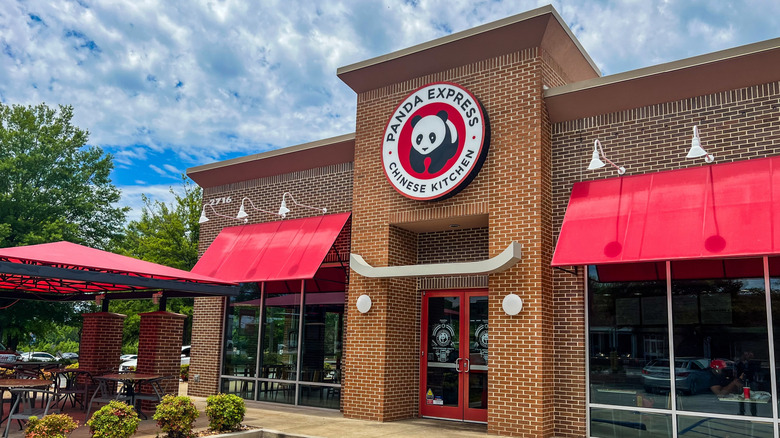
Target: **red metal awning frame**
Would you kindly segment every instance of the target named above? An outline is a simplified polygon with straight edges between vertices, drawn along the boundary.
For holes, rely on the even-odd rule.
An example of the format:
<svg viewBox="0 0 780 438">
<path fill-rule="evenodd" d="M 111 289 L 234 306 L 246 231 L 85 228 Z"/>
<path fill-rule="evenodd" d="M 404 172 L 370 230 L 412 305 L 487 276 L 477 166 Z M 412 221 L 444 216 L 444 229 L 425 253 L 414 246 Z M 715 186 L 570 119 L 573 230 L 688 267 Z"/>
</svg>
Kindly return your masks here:
<svg viewBox="0 0 780 438">
<path fill-rule="evenodd" d="M 552 266 L 567 266 L 745 257 L 780 254 L 780 156 L 640 175 L 575 183 L 561 229 L 552 262 Z"/>
<path fill-rule="evenodd" d="M 329 253 L 335 253 L 337 260 L 340 253 L 334 249 L 334 244 L 350 218 L 351 212 L 313 217 L 224 228 L 215 239 L 197 263 L 192 272 L 235 283 L 258 282 L 284 282 L 314 279 L 320 271 L 327 277 L 321 267 Z M 346 270 L 346 256 L 338 264 Z"/>
</svg>

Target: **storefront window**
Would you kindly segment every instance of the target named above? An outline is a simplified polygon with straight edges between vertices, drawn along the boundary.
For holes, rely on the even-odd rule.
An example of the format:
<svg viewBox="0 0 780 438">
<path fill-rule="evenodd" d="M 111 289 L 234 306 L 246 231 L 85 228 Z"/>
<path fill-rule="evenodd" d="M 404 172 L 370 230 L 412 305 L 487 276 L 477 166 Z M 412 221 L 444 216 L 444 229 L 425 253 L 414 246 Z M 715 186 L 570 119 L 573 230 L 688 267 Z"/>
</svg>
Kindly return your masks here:
<svg viewBox="0 0 780 438">
<path fill-rule="evenodd" d="M 747 416 L 772 417 L 767 321 L 766 316 L 766 297 L 763 273 L 763 259 L 756 258 L 743 260 L 684 261 L 671 263 L 673 307 L 675 368 L 678 410 Z"/>
<path fill-rule="evenodd" d="M 249 399 L 338 409 L 340 407 L 342 350 L 345 313 L 345 291 L 337 291 L 276 292 L 281 286 L 289 290 L 289 284 L 281 283 L 267 287 L 262 295 L 257 285 L 246 285 L 239 296 L 230 299 L 226 321 L 226 342 L 221 391 Z M 303 320 L 301 325 L 301 302 L 304 297 Z M 258 338 L 263 339 L 258 349 Z"/>
<path fill-rule="evenodd" d="M 589 268 L 588 299 L 589 339 L 590 398 L 592 403 L 629 406 L 664 407 L 664 398 L 660 393 L 669 388 L 669 360 L 666 294 L 666 282 L 662 280 L 644 281 L 614 281 L 626 280 L 609 269 L 601 270 L 593 266 Z"/>
<path fill-rule="evenodd" d="M 773 364 L 780 349 L 770 346 L 770 327 L 767 316 L 767 299 L 771 297 L 772 334 L 778 336 L 780 332 L 780 258 L 768 258 L 770 295 L 767 294 L 764 258 L 744 259 L 675 261 L 659 263 L 589 267 L 588 306 L 590 417 L 590 435 L 604 437 L 654 436 L 751 437 L 775 436 L 773 401 L 772 374 L 779 371 Z M 672 309 L 671 319 L 667 320 L 667 305 Z M 666 335 L 668 323 L 672 328 L 672 337 Z M 627 358 L 629 354 L 635 358 L 635 366 Z M 640 378 L 634 378 L 638 366 Z"/>
<path fill-rule="evenodd" d="M 239 295 L 235 297 L 231 297 L 228 303 L 228 312 L 226 325 L 225 356 L 223 362 L 223 375 L 246 377 L 255 377 L 257 362 L 258 335 L 260 312 L 260 291 L 255 283 L 241 284 Z"/>
</svg>

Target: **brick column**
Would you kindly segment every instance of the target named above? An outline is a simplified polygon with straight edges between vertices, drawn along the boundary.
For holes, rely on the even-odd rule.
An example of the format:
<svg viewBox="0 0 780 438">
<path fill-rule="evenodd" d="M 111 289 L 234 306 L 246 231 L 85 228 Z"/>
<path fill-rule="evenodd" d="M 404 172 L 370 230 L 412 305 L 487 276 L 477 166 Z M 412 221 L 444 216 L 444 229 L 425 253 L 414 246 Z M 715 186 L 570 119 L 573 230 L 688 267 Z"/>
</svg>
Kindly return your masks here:
<svg viewBox="0 0 780 438">
<path fill-rule="evenodd" d="M 161 386 L 167 394 L 178 394 L 178 380 L 180 373 L 180 361 L 185 315 L 168 312 L 158 311 L 140 314 L 140 331 L 137 372 L 141 373 L 156 374 L 164 376 L 175 376 L 175 379 L 165 379 Z"/>
<path fill-rule="evenodd" d="M 123 330 L 123 322 L 127 315 L 105 312 L 95 313 L 83 314 L 83 322 L 79 356 L 79 368 L 93 373 L 110 369 L 114 370 L 118 369 L 121 353 Z"/>
</svg>

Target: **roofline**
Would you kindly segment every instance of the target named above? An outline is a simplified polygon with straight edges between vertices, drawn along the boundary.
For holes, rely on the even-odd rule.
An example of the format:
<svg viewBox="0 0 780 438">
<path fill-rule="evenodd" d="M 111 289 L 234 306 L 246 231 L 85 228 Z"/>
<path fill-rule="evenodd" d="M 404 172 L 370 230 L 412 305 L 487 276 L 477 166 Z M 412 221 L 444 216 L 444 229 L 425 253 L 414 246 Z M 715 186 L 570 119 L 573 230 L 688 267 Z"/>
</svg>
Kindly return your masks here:
<svg viewBox="0 0 780 438">
<path fill-rule="evenodd" d="M 309 150 L 327 146 L 337 143 L 355 140 L 355 132 L 347 134 L 287 147 L 280 148 L 265 152 L 202 165 L 186 169 L 186 174 L 189 175 L 239 164 L 281 156 L 297 152 Z"/>
<path fill-rule="evenodd" d="M 544 98 L 553 97 L 575 92 L 596 88 L 613 84 L 676 71 L 726 60 L 773 50 L 780 48 L 780 38 L 768 40 L 678 60 L 606 76 L 580 81 L 549 89 L 544 92 Z"/>
<path fill-rule="evenodd" d="M 552 5 L 546 5 L 541 7 L 522 13 L 439 38 L 407 48 L 369 59 L 338 68 L 337 75 L 339 75 L 396 59 L 464 39 L 493 30 L 547 14 L 552 14 L 596 72 L 600 71 L 569 28 Z"/>
<path fill-rule="evenodd" d="M 540 48 L 546 51 L 567 73 L 573 81 L 589 79 L 602 73 L 558 13 L 550 4 L 542 7 L 397 51 L 338 68 L 337 76 L 355 92 L 360 93 L 408 80 L 532 48 Z"/>
</svg>

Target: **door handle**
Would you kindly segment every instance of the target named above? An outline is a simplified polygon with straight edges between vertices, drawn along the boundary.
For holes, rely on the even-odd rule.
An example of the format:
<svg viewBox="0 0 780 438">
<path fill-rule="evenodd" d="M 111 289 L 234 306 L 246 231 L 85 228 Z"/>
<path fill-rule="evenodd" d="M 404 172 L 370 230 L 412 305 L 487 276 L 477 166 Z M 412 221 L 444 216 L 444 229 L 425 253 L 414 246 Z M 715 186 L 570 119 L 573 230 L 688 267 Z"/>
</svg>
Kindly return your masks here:
<svg viewBox="0 0 780 438">
<path fill-rule="evenodd" d="M 455 362 L 456 370 L 459 374 L 460 373 L 462 372 L 460 368 L 460 361 L 464 359 L 460 358 L 457 358 Z"/>
<path fill-rule="evenodd" d="M 470 370 L 470 360 L 468 359 L 464 359 L 463 358 L 465 367 L 464 372 L 468 373 Z"/>
</svg>

